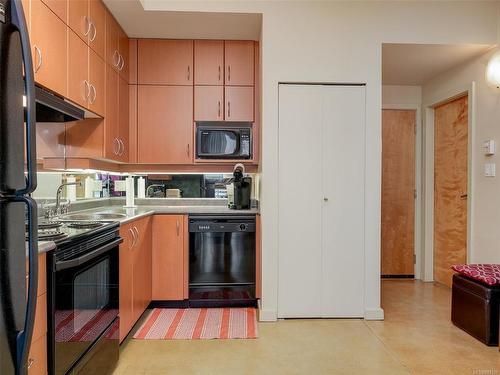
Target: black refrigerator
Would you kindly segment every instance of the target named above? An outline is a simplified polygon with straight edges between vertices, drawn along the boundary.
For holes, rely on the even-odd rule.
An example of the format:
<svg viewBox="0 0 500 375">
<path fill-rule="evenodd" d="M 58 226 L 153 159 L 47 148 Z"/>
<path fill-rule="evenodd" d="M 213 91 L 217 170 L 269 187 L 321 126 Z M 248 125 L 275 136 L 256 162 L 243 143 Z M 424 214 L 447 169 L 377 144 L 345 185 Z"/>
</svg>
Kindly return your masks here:
<svg viewBox="0 0 500 375">
<path fill-rule="evenodd" d="M 33 329 L 36 303 L 38 270 L 37 223 L 37 214 L 36 203 L 29 196 L 36 189 L 35 110 L 35 87 L 29 39 L 25 18 L 20 0 L 0 0 L 0 375 L 27 374 L 28 356 Z"/>
</svg>

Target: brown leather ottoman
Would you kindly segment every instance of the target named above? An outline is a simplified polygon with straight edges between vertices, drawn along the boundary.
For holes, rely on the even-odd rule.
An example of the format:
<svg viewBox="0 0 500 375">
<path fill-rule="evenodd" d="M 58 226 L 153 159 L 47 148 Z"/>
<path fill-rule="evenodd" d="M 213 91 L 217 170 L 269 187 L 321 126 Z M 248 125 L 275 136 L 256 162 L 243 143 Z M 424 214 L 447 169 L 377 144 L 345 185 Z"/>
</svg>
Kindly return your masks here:
<svg viewBox="0 0 500 375">
<path fill-rule="evenodd" d="M 487 345 L 492 346 L 498 345 L 499 331 L 500 286 L 489 286 L 457 274 L 453 275 L 452 294 L 452 300 L 451 319 L 454 324 Z"/>
</svg>

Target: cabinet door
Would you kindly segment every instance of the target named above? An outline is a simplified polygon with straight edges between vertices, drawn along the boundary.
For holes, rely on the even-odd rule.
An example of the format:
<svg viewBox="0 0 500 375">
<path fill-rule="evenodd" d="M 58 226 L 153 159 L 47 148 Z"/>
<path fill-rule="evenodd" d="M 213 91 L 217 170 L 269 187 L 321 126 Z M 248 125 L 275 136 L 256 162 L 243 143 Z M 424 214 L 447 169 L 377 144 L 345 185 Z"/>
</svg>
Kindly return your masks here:
<svg viewBox="0 0 500 375">
<path fill-rule="evenodd" d="M 115 160 L 119 160 L 119 154 L 121 149 L 119 141 L 119 77 L 117 72 L 110 66 L 106 66 L 106 92 L 105 135 L 105 139 L 104 150 L 105 158 Z"/>
<path fill-rule="evenodd" d="M 67 24 L 68 20 L 67 18 L 68 14 L 68 0 L 42 0 L 63 22 Z M 26 15 L 26 10 L 25 13 Z"/>
<path fill-rule="evenodd" d="M 91 30 L 91 26 L 89 16 L 89 0 L 70 0 L 68 3 L 68 26 L 81 38 L 86 42 L 87 42 Z"/>
<path fill-rule="evenodd" d="M 92 24 L 91 29 L 89 33 L 89 46 L 103 59 L 105 59 L 105 24 L 106 10 L 101 0 L 90 0 L 90 20 Z"/>
<path fill-rule="evenodd" d="M 33 61 L 36 82 L 45 87 L 63 96 L 67 96 L 67 27 L 52 11 L 39 0 L 32 0 L 31 5 L 31 37 Z"/>
<path fill-rule="evenodd" d="M 224 102 L 223 100 L 224 90 L 223 86 L 195 86 L 194 95 L 194 115 L 195 121 L 214 121 L 223 120 L 224 114 Z"/>
<path fill-rule="evenodd" d="M 238 86 L 254 86 L 254 41 L 225 41 L 225 85 Z"/>
<path fill-rule="evenodd" d="M 153 276 L 153 300 L 184 300 L 185 278 L 185 251 L 188 251 L 184 247 L 184 219 L 183 215 L 157 215 L 153 217 Z"/>
<path fill-rule="evenodd" d="M 120 63 L 118 68 L 120 73 L 120 77 L 122 77 L 127 83 L 129 79 L 129 40 L 127 36 L 120 27 L 119 32 L 119 53 L 122 61 Z"/>
<path fill-rule="evenodd" d="M 138 163 L 188 164 L 192 162 L 193 98 L 193 89 L 189 86 L 150 86 L 138 85 Z"/>
<path fill-rule="evenodd" d="M 194 85 L 223 85 L 224 55 L 224 41 L 199 40 L 194 41 Z"/>
<path fill-rule="evenodd" d="M 90 95 L 90 110 L 99 115 L 103 117 L 105 113 L 106 99 L 106 66 L 104 62 L 94 51 L 90 49 L 89 52 L 89 81 L 91 86 Z"/>
<path fill-rule="evenodd" d="M 89 55 L 88 47 L 72 30 L 68 30 L 68 98 L 77 104 L 85 108 L 89 108 L 90 106 L 89 99 L 91 96 L 89 80 Z"/>
<path fill-rule="evenodd" d="M 134 254 L 134 319 L 138 320 L 145 310 L 151 301 L 152 291 L 152 225 L 151 223 L 152 217 L 148 217 L 135 222 L 137 223 L 136 227 L 139 234 L 138 242 Z"/>
<path fill-rule="evenodd" d="M 172 40 L 150 39 L 143 39 L 138 41 L 138 84 L 145 84 L 174 85 L 193 85 L 193 41 L 189 40 Z"/>
<path fill-rule="evenodd" d="M 237 87 L 225 86 L 225 120 L 232 121 L 248 121 L 253 122 L 254 118 L 254 87 L 247 87 L 239 86 Z"/>
<path fill-rule="evenodd" d="M 106 11 L 106 20 L 105 24 L 106 32 L 105 36 L 106 38 L 106 63 L 113 67 L 113 68 L 117 70 L 120 62 L 119 55 L 119 27 L 117 23 L 114 18 L 109 11 Z"/>
<path fill-rule="evenodd" d="M 129 141 L 129 87 L 127 82 L 123 78 L 119 77 L 119 112 L 118 117 L 119 125 L 118 134 L 119 138 L 122 148 L 119 153 L 120 161 L 128 162 L 129 158 L 129 152 L 130 148 Z"/>
<path fill-rule="evenodd" d="M 120 342 L 124 339 L 134 324 L 135 322 L 133 315 L 133 256 L 134 246 L 136 242 L 136 236 L 135 236 L 132 223 L 121 226 L 120 235 L 124 240 L 119 248 L 119 303 L 120 325 Z"/>
</svg>

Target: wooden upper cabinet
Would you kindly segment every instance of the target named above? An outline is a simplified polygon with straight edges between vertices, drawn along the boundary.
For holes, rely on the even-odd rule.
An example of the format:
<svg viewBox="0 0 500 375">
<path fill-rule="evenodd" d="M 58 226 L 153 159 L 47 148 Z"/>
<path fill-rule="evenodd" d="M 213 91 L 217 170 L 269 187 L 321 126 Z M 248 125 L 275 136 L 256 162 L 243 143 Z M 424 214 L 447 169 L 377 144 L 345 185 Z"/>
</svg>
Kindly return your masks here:
<svg viewBox="0 0 500 375">
<path fill-rule="evenodd" d="M 90 108 L 89 99 L 91 96 L 91 90 L 89 80 L 89 70 L 88 47 L 72 30 L 68 30 L 68 48 L 70 52 L 68 55 L 68 99 L 85 108 Z"/>
<path fill-rule="evenodd" d="M 64 23 L 68 23 L 68 0 L 42 0 Z"/>
<path fill-rule="evenodd" d="M 119 160 L 119 155 L 121 148 L 119 141 L 119 74 L 111 67 L 106 65 L 106 105 L 105 120 L 104 155 L 106 159 Z"/>
<path fill-rule="evenodd" d="M 195 86 L 194 95 L 194 117 L 195 121 L 220 121 L 224 119 L 224 86 Z"/>
<path fill-rule="evenodd" d="M 224 42 L 221 40 L 194 40 L 194 85 L 224 85 Z"/>
<path fill-rule="evenodd" d="M 67 96 L 67 26 L 40 0 L 31 0 L 31 31 L 30 36 L 32 47 L 33 62 L 36 82 L 57 93 L 63 96 Z"/>
<path fill-rule="evenodd" d="M 120 56 L 121 61 L 118 67 L 119 72 L 121 77 L 127 82 L 129 81 L 129 66 L 130 62 L 129 57 L 129 41 L 128 37 L 123 30 L 119 27 L 119 49 L 118 49 Z"/>
<path fill-rule="evenodd" d="M 138 163 L 191 164 L 193 161 L 192 137 L 193 125 L 193 89 L 189 86 L 150 86 L 138 85 Z"/>
<path fill-rule="evenodd" d="M 185 264 L 186 254 L 184 235 L 185 237 L 184 219 L 184 215 L 155 215 L 153 218 L 153 231 L 152 229 L 153 247 L 152 261 L 153 267 L 152 296 L 153 300 L 183 300 L 185 293 L 185 285 L 186 280 L 185 276 L 187 265 Z"/>
<path fill-rule="evenodd" d="M 138 41 L 138 84 L 145 84 L 170 85 L 193 85 L 193 40 L 171 40 L 149 39 L 142 39 Z"/>
<path fill-rule="evenodd" d="M 119 54 L 119 26 L 109 11 L 106 11 L 106 20 L 105 24 L 106 32 L 105 34 L 106 38 L 106 56 L 105 61 L 117 71 L 119 66 L 120 61 Z"/>
<path fill-rule="evenodd" d="M 89 101 L 89 109 L 93 112 L 104 117 L 105 113 L 106 105 L 106 66 L 103 60 L 99 57 L 97 53 L 90 49 L 89 50 L 89 80 L 90 84 Z"/>
<path fill-rule="evenodd" d="M 136 85 L 137 83 L 137 39 L 129 39 L 129 75 L 128 82 L 131 84 Z"/>
<path fill-rule="evenodd" d="M 231 87 L 225 86 L 225 120 L 230 121 L 245 121 L 254 122 L 254 87 Z"/>
<path fill-rule="evenodd" d="M 82 39 L 87 42 L 89 35 L 91 31 L 91 25 L 89 15 L 89 0 L 68 0 L 68 26 Z"/>
<path fill-rule="evenodd" d="M 118 135 L 122 148 L 119 153 L 119 160 L 123 162 L 128 162 L 129 160 L 130 149 L 129 138 L 129 87 L 127 82 L 123 78 L 119 77 L 119 94 L 118 103 L 119 107 L 118 118 Z"/>
<path fill-rule="evenodd" d="M 91 28 L 89 32 L 89 46 L 103 59 L 105 59 L 105 41 L 106 43 L 105 34 L 106 8 L 104 6 L 101 0 L 89 0 L 89 12 L 90 16 Z"/>
<path fill-rule="evenodd" d="M 254 49 L 255 43 L 252 41 L 225 41 L 224 55 L 225 57 L 225 85 L 236 86 L 254 86 Z"/>
</svg>

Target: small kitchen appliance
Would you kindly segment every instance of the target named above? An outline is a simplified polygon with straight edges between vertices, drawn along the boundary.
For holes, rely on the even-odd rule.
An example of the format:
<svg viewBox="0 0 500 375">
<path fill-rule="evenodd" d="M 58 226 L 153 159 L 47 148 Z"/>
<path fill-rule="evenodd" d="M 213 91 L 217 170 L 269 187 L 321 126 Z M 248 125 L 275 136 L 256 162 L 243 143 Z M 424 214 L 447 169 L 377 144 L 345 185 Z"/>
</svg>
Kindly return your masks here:
<svg viewBox="0 0 500 375">
<path fill-rule="evenodd" d="M 246 178 L 244 175 L 245 171 L 244 169 L 244 165 L 239 163 L 235 165 L 234 169 L 233 176 L 230 183 L 227 188 L 228 196 L 228 207 L 232 209 L 238 210 L 249 209 L 251 208 L 251 200 L 252 178 L 247 176 Z"/>
<path fill-rule="evenodd" d="M 196 122 L 196 159 L 231 159 L 235 160 L 248 159 L 252 159 L 252 124 L 245 122 Z"/>
</svg>

